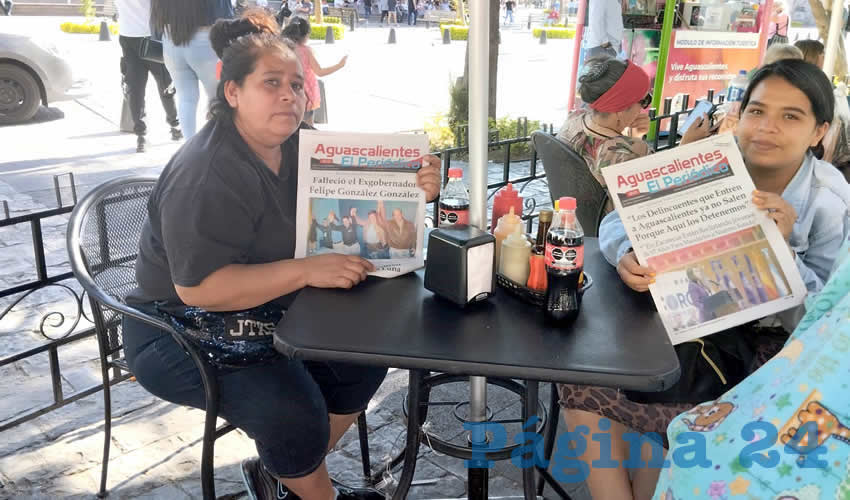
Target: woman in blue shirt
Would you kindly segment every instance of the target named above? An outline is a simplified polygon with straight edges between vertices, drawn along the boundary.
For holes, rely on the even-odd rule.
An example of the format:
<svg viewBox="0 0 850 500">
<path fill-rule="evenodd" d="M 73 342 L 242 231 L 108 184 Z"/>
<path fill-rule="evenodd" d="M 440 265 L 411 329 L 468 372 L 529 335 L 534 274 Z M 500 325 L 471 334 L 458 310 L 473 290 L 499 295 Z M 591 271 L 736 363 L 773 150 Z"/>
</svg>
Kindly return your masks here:
<svg viewBox="0 0 850 500">
<path fill-rule="evenodd" d="M 786 241 L 809 292 L 818 292 L 826 281 L 842 242 L 848 231 L 848 207 L 850 203 L 850 189 L 843 177 L 833 166 L 816 158 L 812 150 L 818 150 L 833 117 L 834 103 L 831 84 L 819 68 L 801 60 L 783 60 L 762 68 L 754 75 L 741 104 L 742 110 L 735 134 L 748 171 L 757 189 L 752 195 L 755 206 L 769 212 Z M 642 405 L 628 400 L 621 392 L 608 389 L 563 385 L 559 387 L 566 420 L 571 425 L 588 425 L 592 434 L 599 431 L 600 415 L 612 419 L 612 457 L 623 459 L 628 455 L 628 446 L 620 437 L 629 426 L 642 433 L 653 432 L 663 433 L 674 416 L 693 407 L 691 403 L 657 403 Z M 658 469 L 638 469 L 631 480 L 626 468 L 594 469 L 591 461 L 599 459 L 600 444 L 589 442 L 585 453 L 580 457 L 590 468 L 588 483 L 594 498 L 625 500 L 649 497 L 654 490 Z M 655 270 L 639 264 L 618 214 L 611 211 L 601 223 L 598 242 L 607 261 L 616 267 L 623 282 L 635 291 L 645 292 L 654 281 Z M 782 339 L 754 336 L 759 341 L 754 345 L 760 365 L 777 352 L 787 336 Z M 784 325 L 788 331 L 793 330 L 792 320 L 783 314 Z"/>
</svg>

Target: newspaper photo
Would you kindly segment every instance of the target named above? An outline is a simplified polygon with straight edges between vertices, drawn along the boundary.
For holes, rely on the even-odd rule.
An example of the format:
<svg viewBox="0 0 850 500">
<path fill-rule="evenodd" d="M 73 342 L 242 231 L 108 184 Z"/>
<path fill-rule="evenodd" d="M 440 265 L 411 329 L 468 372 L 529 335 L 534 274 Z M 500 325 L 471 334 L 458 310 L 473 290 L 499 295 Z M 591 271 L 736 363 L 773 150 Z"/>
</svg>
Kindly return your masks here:
<svg viewBox="0 0 850 500">
<path fill-rule="evenodd" d="M 639 263 L 654 268 L 657 274 L 650 290 L 655 304 L 673 344 L 695 339 L 798 306 L 805 299 L 806 289 L 795 263 L 794 256 L 775 223 L 764 211 L 756 209 L 752 201 L 754 186 L 732 135 L 725 134 L 602 169 L 611 197 L 625 227 Z"/>
<path fill-rule="evenodd" d="M 395 277 L 423 267 L 423 234 L 425 210 L 425 194 L 416 184 L 416 174 L 429 147 L 428 137 L 424 134 L 363 134 L 302 130 L 300 134 L 295 258 L 300 258 L 327 253 L 336 253 L 361 256 L 374 264 L 376 270 L 369 274 L 381 277 Z"/>
</svg>

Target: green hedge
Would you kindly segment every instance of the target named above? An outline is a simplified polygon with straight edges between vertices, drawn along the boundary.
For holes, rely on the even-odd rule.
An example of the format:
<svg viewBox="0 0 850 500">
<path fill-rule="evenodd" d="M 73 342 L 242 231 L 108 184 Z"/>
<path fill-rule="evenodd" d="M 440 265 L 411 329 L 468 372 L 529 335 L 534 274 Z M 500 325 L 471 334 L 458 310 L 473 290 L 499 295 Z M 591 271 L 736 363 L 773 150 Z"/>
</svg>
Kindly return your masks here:
<svg viewBox="0 0 850 500">
<path fill-rule="evenodd" d="M 326 24 L 342 24 L 341 18 L 332 16 L 323 16 L 323 22 Z M 312 24 L 316 23 L 316 21 L 315 16 L 310 16 L 309 21 Z"/>
<path fill-rule="evenodd" d="M 465 26 L 455 25 L 448 25 L 444 26 L 441 26 L 441 37 L 445 30 L 449 28 L 451 35 L 451 40 L 467 40 L 468 38 L 469 27 Z"/>
<path fill-rule="evenodd" d="M 456 143 L 455 132 L 449 125 L 449 117 L 439 112 L 426 122 L 424 128 L 429 137 L 430 151 L 437 151 L 449 148 L 455 147 Z M 488 119 L 489 130 L 492 134 L 498 130 L 500 141 L 517 137 L 517 119 L 504 117 L 497 120 Z M 530 142 L 512 144 L 511 149 L 511 161 L 517 161 L 524 160 L 530 158 Z M 488 150 L 488 159 L 495 161 L 504 161 L 505 153 L 505 147 L 501 147 Z M 528 134 L 541 128 L 540 121 L 528 120 Z M 466 158 L 465 153 L 457 153 L 457 158 Z"/>
<path fill-rule="evenodd" d="M 325 40 L 326 26 L 331 26 L 332 28 L 335 40 L 340 40 L 344 38 L 345 28 L 342 24 L 311 24 L 311 30 L 310 39 L 317 40 Z"/>
<path fill-rule="evenodd" d="M 439 26 L 441 28 L 448 26 L 463 26 L 459 24 L 458 25 L 459 19 L 455 19 L 457 20 L 451 20 L 440 21 Z"/>
<path fill-rule="evenodd" d="M 541 35 L 541 32 L 545 29 L 547 35 L 547 39 L 571 39 L 575 37 L 575 30 L 567 28 L 533 28 L 533 37 L 538 39 Z"/>
<path fill-rule="evenodd" d="M 91 23 L 81 23 L 65 22 L 60 25 L 61 32 L 69 33 L 92 34 L 100 34 L 100 23 L 93 24 Z M 109 23 L 109 30 L 112 35 L 118 35 L 118 25 L 114 23 Z"/>
</svg>

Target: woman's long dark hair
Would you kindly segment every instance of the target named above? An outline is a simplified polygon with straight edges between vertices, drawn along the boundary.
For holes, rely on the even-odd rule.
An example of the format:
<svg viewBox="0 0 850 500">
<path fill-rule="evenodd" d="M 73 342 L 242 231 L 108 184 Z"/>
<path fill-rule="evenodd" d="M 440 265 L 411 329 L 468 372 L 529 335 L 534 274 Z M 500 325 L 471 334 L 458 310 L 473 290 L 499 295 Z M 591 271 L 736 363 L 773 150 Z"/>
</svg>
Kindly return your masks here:
<svg viewBox="0 0 850 500">
<path fill-rule="evenodd" d="M 802 60 L 792 59 L 783 59 L 771 64 L 764 66 L 757 70 L 743 96 L 740 109 L 741 115 L 745 112 L 755 88 L 764 80 L 771 77 L 780 77 L 801 91 L 809 99 L 817 126 L 833 121 L 834 116 L 835 102 L 832 85 L 822 70 L 815 65 Z M 818 158 L 822 157 L 824 147 L 820 144 L 812 150 Z"/>
<path fill-rule="evenodd" d="M 178 46 L 187 45 L 201 27 L 209 26 L 215 21 L 212 0 L 152 0 L 151 7 L 151 29 L 157 33 L 166 33 L 171 41 Z"/>
</svg>

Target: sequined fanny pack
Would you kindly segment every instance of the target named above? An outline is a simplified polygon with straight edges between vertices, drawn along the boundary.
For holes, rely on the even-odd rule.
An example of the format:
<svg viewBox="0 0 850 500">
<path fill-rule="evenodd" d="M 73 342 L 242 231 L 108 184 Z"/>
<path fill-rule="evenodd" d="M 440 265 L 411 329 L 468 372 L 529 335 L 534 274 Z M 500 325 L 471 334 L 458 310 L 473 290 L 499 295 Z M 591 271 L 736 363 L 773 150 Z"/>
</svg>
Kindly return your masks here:
<svg viewBox="0 0 850 500">
<path fill-rule="evenodd" d="M 204 354 L 204 358 L 220 368 L 236 368 L 279 360 L 280 354 L 273 348 L 273 334 L 284 313 L 279 306 L 269 303 L 248 310 L 232 312 L 210 312 L 198 307 L 170 304 L 158 301 L 155 305 L 156 312 L 172 326 L 185 339 Z"/>
</svg>

